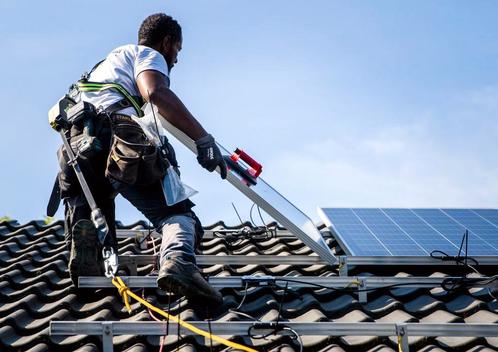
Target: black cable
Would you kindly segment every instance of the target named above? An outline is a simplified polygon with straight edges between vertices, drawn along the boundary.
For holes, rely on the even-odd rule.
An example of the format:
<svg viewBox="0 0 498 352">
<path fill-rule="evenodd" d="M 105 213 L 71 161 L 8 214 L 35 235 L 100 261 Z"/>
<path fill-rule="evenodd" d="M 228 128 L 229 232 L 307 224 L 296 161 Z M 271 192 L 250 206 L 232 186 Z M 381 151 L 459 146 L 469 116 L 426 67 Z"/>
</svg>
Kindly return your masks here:
<svg viewBox="0 0 498 352">
<path fill-rule="evenodd" d="M 140 246 L 146 241 L 150 238 L 152 237 L 153 232 L 151 228 L 151 223 L 149 223 L 149 225 L 147 229 L 148 232 L 146 236 L 140 240 L 139 239 L 138 243 Z"/>
<path fill-rule="evenodd" d="M 462 264 L 468 266 L 466 267 L 472 268 L 468 263 L 470 261 L 472 262 L 474 266 L 479 266 L 479 263 L 475 258 L 467 256 L 466 258 L 462 259 L 462 257 L 449 255 L 443 251 L 439 250 L 433 250 L 430 254 L 431 259 L 432 258 L 437 259 L 444 261 L 454 261 L 458 264 Z M 468 260 L 466 265 L 465 260 Z M 441 255 L 436 255 L 436 254 L 440 254 Z"/>
<path fill-rule="evenodd" d="M 272 228 L 261 227 L 251 228 L 248 226 L 246 226 L 240 230 L 235 231 L 231 232 L 223 231 L 213 231 L 213 235 L 218 238 L 226 240 L 229 244 L 234 245 L 238 243 L 243 240 L 247 240 L 251 239 L 261 241 L 270 239 L 276 236 L 276 229 Z"/>
<path fill-rule="evenodd" d="M 213 334 L 212 333 L 211 320 L 210 315 L 209 308 L 208 306 L 206 307 L 208 318 L 207 320 L 208 324 L 208 328 L 210 336 L 209 340 L 210 342 L 210 352 L 213 352 L 213 347 L 212 338 L 211 338 Z"/>
<path fill-rule="evenodd" d="M 265 221 L 263 219 L 259 205 L 258 204 L 257 209 L 258 213 L 262 223 L 262 225 L 266 227 Z"/>
<path fill-rule="evenodd" d="M 239 315 L 254 321 L 258 321 L 260 320 L 246 313 L 242 312 L 239 311 L 245 301 L 246 298 L 248 293 L 248 283 L 246 282 L 245 284 L 244 295 L 240 303 L 235 309 L 229 308 L 228 311 L 234 314 Z"/>
<path fill-rule="evenodd" d="M 171 305 L 171 285 L 172 285 L 171 281 L 169 281 L 168 288 L 168 308 L 167 310 L 168 314 L 166 326 L 166 335 L 169 335 L 169 320 Z"/>
<path fill-rule="evenodd" d="M 280 324 L 280 320 L 282 311 L 283 303 L 286 295 L 288 291 L 288 282 L 287 282 L 283 292 L 279 304 L 277 317 L 276 322 L 264 323 L 259 321 L 255 323 L 248 329 L 247 333 L 250 338 L 259 339 L 265 339 L 272 335 L 277 335 L 278 332 L 286 330 L 292 333 L 291 340 L 295 340 L 299 347 L 299 351 L 302 352 L 303 350 L 303 345 L 302 340 L 299 334 L 295 330 L 284 324 Z M 273 330 L 268 333 L 263 335 L 257 335 L 253 334 L 253 330 L 257 328 L 261 329 L 264 328 L 270 328 Z M 247 281 L 246 283 L 246 289 L 247 287 Z"/>
<path fill-rule="evenodd" d="M 466 267 L 468 265 L 467 261 L 468 257 L 468 242 L 469 234 L 467 229 L 466 228 L 465 235 L 466 240 L 465 247 L 465 263 Z"/>
<path fill-rule="evenodd" d="M 248 282 L 245 283 L 244 293 L 243 297 L 240 303 L 240 304 L 234 309 L 238 311 L 241 307 L 243 304 L 247 296 L 248 290 Z"/>
<path fill-rule="evenodd" d="M 278 313 L 276 323 L 278 325 L 280 318 L 281 315 L 281 311 L 283 304 L 284 299 L 287 292 L 288 286 L 288 284 L 290 283 L 286 282 L 286 285 L 280 301 L 278 309 Z"/>
<path fill-rule="evenodd" d="M 461 264 L 479 274 L 481 274 L 471 265 L 467 262 L 471 261 L 474 266 L 479 266 L 479 262 L 473 258 L 468 256 L 468 249 L 469 233 L 467 228 L 464 232 L 458 252 L 457 256 L 451 256 L 444 252 L 439 250 L 435 250 L 430 253 L 431 258 L 439 259 L 445 261 L 454 261 L 458 264 Z M 465 244 L 465 253 L 463 258 L 461 254 Z M 435 256 L 436 252 L 442 255 L 440 256 Z M 467 274 L 463 275 L 466 276 Z"/>
<path fill-rule="evenodd" d="M 232 201 L 231 205 L 232 203 L 232 207 L 233 207 L 236 214 L 241 224 L 243 224 L 243 222 L 239 214 L 239 213 L 236 208 L 234 203 Z"/>
<path fill-rule="evenodd" d="M 414 284 L 412 283 L 401 283 L 383 286 L 374 288 L 366 289 L 344 288 L 336 288 L 323 285 L 316 283 L 308 282 L 300 280 L 295 279 L 283 278 L 279 278 L 274 281 L 279 281 L 304 284 L 320 288 L 327 289 L 339 292 L 349 293 L 368 292 L 385 289 L 396 288 L 404 286 L 409 286 Z M 469 287 L 480 286 L 484 286 L 498 280 L 498 275 L 487 278 L 464 278 L 463 285 L 461 286 Z M 417 285 L 425 285 L 432 286 L 435 284 L 431 282 L 418 282 Z M 455 280 L 455 278 L 449 278 L 442 281 L 441 285 L 444 290 L 443 284 L 448 280 L 446 284 L 451 283 L 451 280 Z M 462 278 L 456 278 L 456 280 L 460 280 Z"/>
<path fill-rule="evenodd" d="M 303 344 L 302 340 L 300 336 L 295 330 L 290 327 L 286 326 L 284 326 L 283 330 L 291 331 L 290 332 L 294 335 L 290 337 L 292 338 L 290 339 L 297 341 L 297 343 L 299 347 L 299 351 L 302 352 L 303 350 Z"/>
</svg>

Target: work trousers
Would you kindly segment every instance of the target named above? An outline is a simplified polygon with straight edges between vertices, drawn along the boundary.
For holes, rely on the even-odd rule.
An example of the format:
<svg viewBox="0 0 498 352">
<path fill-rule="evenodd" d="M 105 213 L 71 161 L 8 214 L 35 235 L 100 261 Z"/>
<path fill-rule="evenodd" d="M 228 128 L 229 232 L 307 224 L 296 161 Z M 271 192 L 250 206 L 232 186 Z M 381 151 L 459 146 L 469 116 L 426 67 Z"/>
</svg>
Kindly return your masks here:
<svg viewBox="0 0 498 352">
<path fill-rule="evenodd" d="M 117 243 L 115 225 L 115 197 L 120 194 L 142 213 L 152 224 L 157 231 L 162 234 L 162 242 L 160 252 L 160 263 L 163 264 L 168 257 L 181 257 L 185 260 L 195 263 L 195 247 L 199 244 L 203 234 L 201 223 L 192 210 L 194 204 L 188 199 L 172 206 L 167 205 L 162 188 L 161 179 L 148 185 L 128 185 L 105 176 L 105 170 L 110 140 L 110 129 L 105 126 L 100 128 L 99 137 L 103 142 L 104 150 L 97 155 L 88 160 L 79 160 L 79 163 L 97 204 L 105 216 L 109 229 L 104 245 L 111 246 L 117 251 Z M 67 158 L 60 149 L 59 158 L 62 169 L 58 176 L 65 207 L 65 223 L 66 243 L 70 249 L 73 225 L 80 219 L 90 219 L 91 210 L 82 191 L 73 169 L 67 163 Z"/>
</svg>

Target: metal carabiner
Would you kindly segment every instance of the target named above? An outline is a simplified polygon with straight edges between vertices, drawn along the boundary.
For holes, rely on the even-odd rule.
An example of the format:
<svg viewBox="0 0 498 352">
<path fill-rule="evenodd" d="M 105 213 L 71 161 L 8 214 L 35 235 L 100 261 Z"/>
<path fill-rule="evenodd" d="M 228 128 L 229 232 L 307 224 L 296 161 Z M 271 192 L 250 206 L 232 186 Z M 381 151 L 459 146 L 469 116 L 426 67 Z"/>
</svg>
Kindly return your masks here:
<svg viewBox="0 0 498 352">
<path fill-rule="evenodd" d="M 116 273 L 117 273 L 118 267 L 118 257 L 113 248 L 111 247 L 104 247 L 102 250 L 102 254 L 104 261 L 104 268 L 105 276 L 109 278 L 114 278 Z"/>
</svg>

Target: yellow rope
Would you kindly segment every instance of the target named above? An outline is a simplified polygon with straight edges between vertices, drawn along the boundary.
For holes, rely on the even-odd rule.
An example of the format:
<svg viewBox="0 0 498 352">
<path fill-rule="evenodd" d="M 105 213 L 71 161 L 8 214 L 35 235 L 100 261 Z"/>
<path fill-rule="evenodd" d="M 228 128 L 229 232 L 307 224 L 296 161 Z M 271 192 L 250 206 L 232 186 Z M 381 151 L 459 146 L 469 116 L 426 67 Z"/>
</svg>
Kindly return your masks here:
<svg viewBox="0 0 498 352">
<path fill-rule="evenodd" d="M 398 337 L 398 352 L 404 352 L 402 348 L 402 338 L 399 334 L 397 337 Z"/>
<path fill-rule="evenodd" d="M 128 312 L 132 312 L 129 301 L 129 297 L 131 297 L 150 309 L 168 319 L 179 324 L 185 328 L 197 334 L 232 348 L 248 352 L 259 352 L 256 350 L 230 341 L 223 338 L 200 329 L 180 319 L 173 315 L 171 315 L 158 308 L 131 292 L 120 277 L 116 277 L 112 279 L 113 285 L 117 288 L 119 293 L 122 297 Z"/>
</svg>

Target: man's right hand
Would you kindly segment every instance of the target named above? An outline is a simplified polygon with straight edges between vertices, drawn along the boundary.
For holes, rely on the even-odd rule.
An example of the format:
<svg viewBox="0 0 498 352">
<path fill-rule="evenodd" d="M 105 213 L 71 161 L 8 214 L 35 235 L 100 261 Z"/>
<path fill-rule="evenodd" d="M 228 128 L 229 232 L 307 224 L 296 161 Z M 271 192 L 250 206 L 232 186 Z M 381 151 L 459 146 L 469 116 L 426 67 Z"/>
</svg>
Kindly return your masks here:
<svg viewBox="0 0 498 352">
<path fill-rule="evenodd" d="M 198 154 L 197 159 L 200 165 L 204 168 L 211 172 L 215 170 L 218 165 L 220 168 L 220 174 L 222 179 L 226 179 L 227 175 L 227 167 L 222 155 L 213 137 L 209 134 L 203 137 L 202 137 L 195 142 L 196 144 Z"/>
</svg>

